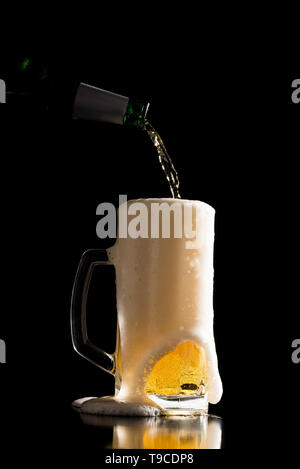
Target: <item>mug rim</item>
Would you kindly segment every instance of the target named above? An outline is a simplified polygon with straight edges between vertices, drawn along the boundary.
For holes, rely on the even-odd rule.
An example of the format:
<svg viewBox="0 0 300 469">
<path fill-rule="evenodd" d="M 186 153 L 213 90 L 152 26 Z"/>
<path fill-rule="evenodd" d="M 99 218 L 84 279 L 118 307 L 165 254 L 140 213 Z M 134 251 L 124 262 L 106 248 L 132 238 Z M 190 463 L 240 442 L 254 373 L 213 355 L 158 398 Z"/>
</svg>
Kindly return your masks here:
<svg viewBox="0 0 300 469">
<path fill-rule="evenodd" d="M 119 209 L 122 205 L 130 203 L 131 202 L 145 202 L 143 201 L 149 202 L 153 201 L 154 202 L 160 201 L 163 202 L 182 203 L 187 205 L 191 204 L 208 209 L 211 211 L 215 212 L 215 208 L 207 203 L 202 201 L 189 199 L 180 199 L 168 197 L 161 197 L 163 198 L 155 197 L 152 197 L 148 198 L 129 199 L 125 202 L 119 205 Z"/>
</svg>

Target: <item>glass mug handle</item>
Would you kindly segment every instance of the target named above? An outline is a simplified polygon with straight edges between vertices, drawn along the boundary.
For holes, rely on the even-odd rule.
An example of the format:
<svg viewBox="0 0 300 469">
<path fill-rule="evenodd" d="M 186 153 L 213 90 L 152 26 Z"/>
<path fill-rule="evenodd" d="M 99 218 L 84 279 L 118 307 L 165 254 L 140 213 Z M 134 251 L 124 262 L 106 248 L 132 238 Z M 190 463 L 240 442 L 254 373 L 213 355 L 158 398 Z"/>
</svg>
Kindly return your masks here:
<svg viewBox="0 0 300 469">
<path fill-rule="evenodd" d="M 80 260 L 77 271 L 73 287 L 71 303 L 71 331 L 73 347 L 77 353 L 101 369 L 115 376 L 115 360 L 114 355 L 106 352 L 97 346 L 90 342 L 87 332 L 87 323 L 86 319 L 87 307 L 86 309 L 89 287 L 93 272 L 95 266 L 102 265 L 113 265 L 109 260 L 105 249 L 91 249 L 84 252 Z"/>
</svg>

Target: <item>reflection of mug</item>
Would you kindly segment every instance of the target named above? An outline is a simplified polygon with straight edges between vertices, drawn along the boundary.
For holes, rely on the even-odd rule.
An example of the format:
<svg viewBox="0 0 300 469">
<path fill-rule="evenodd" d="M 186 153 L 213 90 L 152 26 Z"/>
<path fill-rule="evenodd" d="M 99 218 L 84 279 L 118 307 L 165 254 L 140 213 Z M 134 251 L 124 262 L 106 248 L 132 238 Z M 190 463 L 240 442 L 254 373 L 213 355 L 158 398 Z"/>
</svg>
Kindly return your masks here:
<svg viewBox="0 0 300 469">
<path fill-rule="evenodd" d="M 72 298 L 72 335 L 74 347 L 79 354 L 115 376 L 117 398 L 123 401 L 143 401 L 146 395 L 169 414 L 182 414 L 207 410 L 208 402 L 217 403 L 222 393 L 222 384 L 219 376 L 213 332 L 213 255 L 214 233 L 214 209 L 203 202 L 175 199 L 139 199 L 138 202 L 148 208 L 149 233 L 151 233 L 151 204 L 165 203 L 169 206 L 175 203 L 183 209 L 190 208 L 193 213 L 192 224 L 198 240 L 197 248 L 186 249 L 186 238 L 175 236 L 175 211 L 170 213 L 170 238 L 163 238 L 161 232 L 154 234 L 158 237 L 119 238 L 113 247 L 107 250 L 87 250 L 82 257 L 75 280 Z M 118 328 L 116 352 L 111 355 L 101 350 L 88 340 L 86 324 L 86 305 L 89 285 L 94 267 L 99 265 L 114 265 L 116 273 Z M 127 207 L 128 214 L 135 212 L 129 208 L 138 201 L 129 201 Z M 128 215 L 127 223 L 129 228 L 132 218 Z"/>
<path fill-rule="evenodd" d="M 112 444 L 107 447 L 114 449 L 220 449 L 222 445 L 222 421 L 219 417 L 203 415 L 191 418 L 181 417 L 146 418 L 140 419 L 123 417 L 122 419 L 110 416 L 99 416 L 80 413 L 81 420 L 86 424 L 113 430 Z"/>
</svg>

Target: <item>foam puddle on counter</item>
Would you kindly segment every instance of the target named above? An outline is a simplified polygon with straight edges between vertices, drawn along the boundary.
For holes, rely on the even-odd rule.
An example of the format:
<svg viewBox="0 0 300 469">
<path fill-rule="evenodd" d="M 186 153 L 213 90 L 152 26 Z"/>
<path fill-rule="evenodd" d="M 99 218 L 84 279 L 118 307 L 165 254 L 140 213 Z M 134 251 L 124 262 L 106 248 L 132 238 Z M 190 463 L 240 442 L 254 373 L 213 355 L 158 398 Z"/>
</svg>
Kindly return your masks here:
<svg viewBox="0 0 300 469">
<path fill-rule="evenodd" d="M 157 406 L 146 402 L 144 403 L 124 402 L 112 396 L 96 398 L 90 397 L 76 400 L 72 403 L 73 407 L 78 408 L 81 413 L 95 415 L 118 416 L 149 417 L 154 417 L 163 415 L 163 411 Z"/>
</svg>

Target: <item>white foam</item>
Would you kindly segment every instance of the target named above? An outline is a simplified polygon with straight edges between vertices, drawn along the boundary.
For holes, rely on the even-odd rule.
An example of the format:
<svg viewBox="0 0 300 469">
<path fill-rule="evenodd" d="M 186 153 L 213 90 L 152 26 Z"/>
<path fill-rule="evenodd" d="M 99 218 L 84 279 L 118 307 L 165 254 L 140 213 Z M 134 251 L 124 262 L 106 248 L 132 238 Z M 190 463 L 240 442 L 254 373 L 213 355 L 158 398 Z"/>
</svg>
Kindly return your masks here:
<svg viewBox="0 0 300 469">
<path fill-rule="evenodd" d="M 73 406 L 79 408 L 81 413 L 94 415 L 125 416 L 154 417 L 160 415 L 161 411 L 157 408 L 150 405 L 146 405 L 137 403 L 130 403 L 119 401 L 113 397 L 103 397 L 101 398 L 85 398 L 79 399 L 73 402 Z"/>
<path fill-rule="evenodd" d="M 80 409 L 84 402 L 85 402 L 92 399 L 96 399 L 96 397 L 84 397 L 86 398 L 81 398 L 73 401 L 72 404 L 73 407 L 78 408 Z"/>
</svg>

